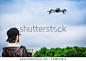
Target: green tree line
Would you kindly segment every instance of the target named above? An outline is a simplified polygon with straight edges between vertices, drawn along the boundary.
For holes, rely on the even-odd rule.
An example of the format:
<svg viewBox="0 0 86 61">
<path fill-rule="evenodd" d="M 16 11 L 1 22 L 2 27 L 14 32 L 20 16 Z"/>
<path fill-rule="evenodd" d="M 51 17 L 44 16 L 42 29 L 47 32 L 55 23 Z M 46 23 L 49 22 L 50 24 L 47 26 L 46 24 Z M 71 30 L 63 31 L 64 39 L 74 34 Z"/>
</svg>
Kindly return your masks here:
<svg viewBox="0 0 86 61">
<path fill-rule="evenodd" d="M 35 52 L 33 56 L 34 57 L 86 57 L 86 47 L 82 47 L 75 46 L 73 47 L 60 48 L 52 48 L 48 49 L 45 47 L 41 48 L 40 50 Z"/>
</svg>

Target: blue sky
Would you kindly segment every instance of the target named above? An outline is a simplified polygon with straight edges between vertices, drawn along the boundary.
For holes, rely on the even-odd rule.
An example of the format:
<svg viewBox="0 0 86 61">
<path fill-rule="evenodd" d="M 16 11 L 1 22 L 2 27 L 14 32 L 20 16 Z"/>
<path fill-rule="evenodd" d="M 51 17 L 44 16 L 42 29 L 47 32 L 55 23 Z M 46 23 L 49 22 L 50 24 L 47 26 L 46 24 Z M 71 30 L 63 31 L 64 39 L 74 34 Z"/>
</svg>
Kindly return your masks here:
<svg viewBox="0 0 86 61">
<path fill-rule="evenodd" d="M 24 26 L 24 25 L 29 27 L 30 26 L 36 25 L 38 26 L 45 27 L 43 26 L 47 27 L 53 25 L 51 26 L 56 26 L 56 27 L 64 25 L 65 27 L 66 25 L 66 28 L 67 32 L 56 32 L 58 33 L 54 32 L 21 32 L 22 36 L 20 38 L 20 43 L 18 44 L 23 45 L 27 48 L 31 48 L 34 49 L 34 53 L 37 49 L 38 51 L 41 47 L 45 47 L 49 48 L 54 47 L 54 48 L 58 47 L 75 46 L 86 47 L 86 16 L 85 18 L 86 14 L 85 15 L 86 11 L 86 7 L 85 7 L 86 5 L 85 0 L 75 0 L 77 1 L 73 0 L 72 1 L 68 0 L 46 0 L 48 1 L 42 0 L 4 0 L 6 1 L 0 0 L 0 26 L 1 24 L 0 29 L 0 52 L 1 52 L 3 47 L 5 47 L 8 43 L 6 41 L 7 37 L 6 32 L 9 28 L 16 27 L 19 29 L 20 27 Z M 63 13 L 51 13 L 51 15 L 49 15 L 47 11 L 51 8 L 55 9 L 59 7 L 61 9 L 67 9 L 67 11 L 64 16 Z"/>
</svg>

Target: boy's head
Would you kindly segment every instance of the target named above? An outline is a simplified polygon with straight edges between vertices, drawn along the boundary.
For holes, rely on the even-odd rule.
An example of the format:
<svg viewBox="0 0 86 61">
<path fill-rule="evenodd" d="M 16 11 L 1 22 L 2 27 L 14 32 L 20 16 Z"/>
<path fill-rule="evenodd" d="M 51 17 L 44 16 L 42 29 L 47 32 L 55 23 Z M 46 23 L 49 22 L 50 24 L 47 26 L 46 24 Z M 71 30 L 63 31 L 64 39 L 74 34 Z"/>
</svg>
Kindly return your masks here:
<svg viewBox="0 0 86 61">
<path fill-rule="evenodd" d="M 20 42 L 19 41 L 19 30 L 16 28 L 10 28 L 7 32 L 8 39 L 6 41 L 10 43 Z"/>
</svg>

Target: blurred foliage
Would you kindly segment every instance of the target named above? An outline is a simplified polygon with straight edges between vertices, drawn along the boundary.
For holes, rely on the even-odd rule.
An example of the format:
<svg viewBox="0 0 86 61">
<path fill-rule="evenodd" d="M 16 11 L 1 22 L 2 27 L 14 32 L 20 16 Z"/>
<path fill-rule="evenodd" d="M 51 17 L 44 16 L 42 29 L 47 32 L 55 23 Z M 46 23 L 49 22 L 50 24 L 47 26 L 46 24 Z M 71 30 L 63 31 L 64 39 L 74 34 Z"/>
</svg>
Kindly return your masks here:
<svg viewBox="0 0 86 61">
<path fill-rule="evenodd" d="M 86 57 L 86 47 L 82 47 L 75 46 L 73 47 L 60 48 L 52 48 L 48 49 L 45 47 L 41 48 L 40 50 L 35 52 L 33 56 L 34 57 Z"/>
</svg>

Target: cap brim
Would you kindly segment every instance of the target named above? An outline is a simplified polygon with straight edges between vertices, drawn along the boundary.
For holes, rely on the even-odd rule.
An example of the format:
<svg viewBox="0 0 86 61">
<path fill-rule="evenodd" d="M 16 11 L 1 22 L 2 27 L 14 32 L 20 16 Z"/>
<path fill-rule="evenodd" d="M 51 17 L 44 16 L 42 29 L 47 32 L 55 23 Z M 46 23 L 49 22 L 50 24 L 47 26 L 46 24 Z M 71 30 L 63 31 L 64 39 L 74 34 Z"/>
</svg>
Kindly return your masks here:
<svg viewBox="0 0 86 61">
<path fill-rule="evenodd" d="M 6 40 L 7 42 L 12 40 L 17 37 L 15 36 L 10 38 L 9 38 Z"/>
</svg>

